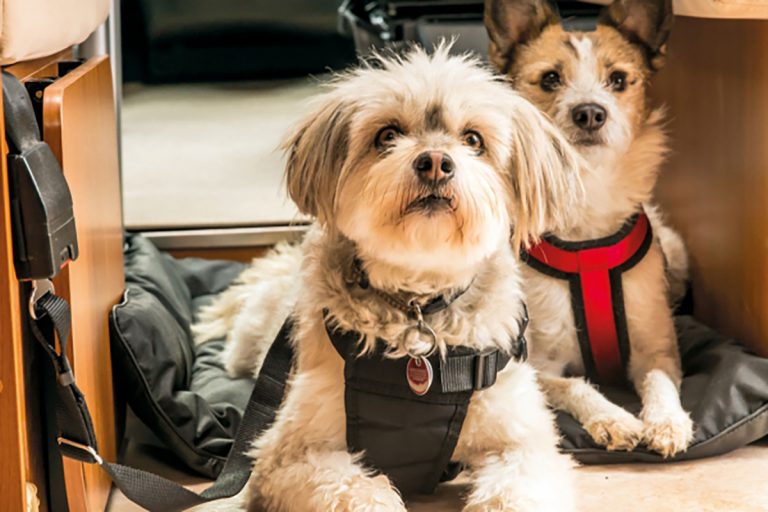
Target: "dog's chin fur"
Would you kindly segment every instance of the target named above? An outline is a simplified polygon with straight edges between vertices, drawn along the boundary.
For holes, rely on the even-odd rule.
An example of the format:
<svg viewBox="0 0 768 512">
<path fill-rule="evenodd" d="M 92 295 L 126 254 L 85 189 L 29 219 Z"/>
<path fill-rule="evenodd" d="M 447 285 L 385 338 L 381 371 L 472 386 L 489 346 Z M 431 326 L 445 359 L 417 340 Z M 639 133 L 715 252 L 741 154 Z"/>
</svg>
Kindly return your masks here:
<svg viewBox="0 0 768 512">
<path fill-rule="evenodd" d="M 360 454 L 348 454 L 345 429 L 344 362 L 328 339 L 325 318 L 336 328 L 360 333 L 359 354 L 364 354 L 383 341 L 391 358 L 435 350 L 444 354 L 449 346 L 510 351 L 519 333 L 524 310 L 519 265 L 509 239 L 509 224 L 539 235 L 547 206 L 556 202 L 551 190 L 565 191 L 578 171 L 565 165 L 579 160 L 543 116 L 499 81 L 468 58 L 449 57 L 447 47 L 439 47 L 431 57 L 417 49 L 400 59 L 383 59 L 378 68 L 364 67 L 339 80 L 289 140 L 288 191 L 301 209 L 320 218 L 297 251 L 280 248 L 282 261 L 301 262 L 297 287 L 281 286 L 296 305 L 293 311 L 296 366 L 285 400 L 272 427 L 253 444 L 254 470 L 248 489 L 249 510 L 369 512 L 406 510 L 402 500 L 385 475 L 377 475 L 360 463 Z M 511 361 L 498 376 L 496 384 L 473 395 L 453 457 L 472 469 L 466 511 L 510 510 L 534 512 L 573 511 L 571 459 L 558 453 L 553 417 L 536 383 L 534 371 L 526 364 Z M 465 290 L 450 306 L 425 318 L 436 334 L 435 346 L 412 336 L 414 321 L 369 288 L 356 285 L 354 259 L 358 258 L 374 289 L 419 300 Z M 455 177 L 439 188 L 447 203 L 420 200 L 433 189 L 415 175 L 413 161 L 421 152 L 443 150 L 455 162 Z M 248 292 L 266 293 L 244 282 L 203 313 L 203 324 L 197 327 L 198 339 L 204 339 L 223 326 L 254 311 L 236 308 Z M 252 357 L 248 364 L 227 364 L 234 369 L 257 365 L 260 351 L 249 347 L 253 338 L 230 339 L 229 358 Z M 402 134 L 384 150 L 375 147 L 376 128 L 397 122 Z M 466 127 L 479 131 L 485 142 L 482 152 L 462 144 Z M 525 161 L 513 151 L 534 141 L 548 141 Z M 542 188 L 545 179 L 558 186 Z"/>
</svg>

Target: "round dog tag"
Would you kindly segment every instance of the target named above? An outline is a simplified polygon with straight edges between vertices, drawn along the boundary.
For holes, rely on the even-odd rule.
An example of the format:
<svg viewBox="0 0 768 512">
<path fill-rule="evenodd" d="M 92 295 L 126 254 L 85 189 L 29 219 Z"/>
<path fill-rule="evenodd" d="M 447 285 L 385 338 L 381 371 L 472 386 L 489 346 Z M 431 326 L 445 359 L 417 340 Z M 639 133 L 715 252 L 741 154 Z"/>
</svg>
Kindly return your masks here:
<svg viewBox="0 0 768 512">
<path fill-rule="evenodd" d="M 421 396 L 425 395 L 430 388 L 433 380 L 433 371 L 431 363 L 425 357 L 413 357 L 408 360 L 406 371 L 406 375 L 408 383 L 411 389 L 416 395 Z"/>
</svg>

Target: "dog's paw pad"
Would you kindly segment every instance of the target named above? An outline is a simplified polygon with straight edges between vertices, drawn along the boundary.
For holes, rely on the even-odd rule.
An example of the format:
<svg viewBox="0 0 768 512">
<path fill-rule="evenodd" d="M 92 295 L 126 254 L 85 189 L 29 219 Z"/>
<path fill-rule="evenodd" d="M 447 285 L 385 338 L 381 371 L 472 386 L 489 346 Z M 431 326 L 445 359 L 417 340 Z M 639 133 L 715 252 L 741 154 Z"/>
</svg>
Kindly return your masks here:
<svg viewBox="0 0 768 512">
<path fill-rule="evenodd" d="M 693 438 L 693 423 L 688 414 L 682 411 L 678 413 L 674 414 L 658 419 L 645 419 L 643 438 L 649 449 L 660 454 L 665 458 L 670 457 L 678 453 L 686 451 Z"/>
<path fill-rule="evenodd" d="M 643 437 L 643 422 L 627 412 L 626 415 L 607 415 L 596 417 L 584 425 L 584 427 L 596 443 L 612 451 L 617 450 L 632 451 L 639 443 Z"/>
</svg>

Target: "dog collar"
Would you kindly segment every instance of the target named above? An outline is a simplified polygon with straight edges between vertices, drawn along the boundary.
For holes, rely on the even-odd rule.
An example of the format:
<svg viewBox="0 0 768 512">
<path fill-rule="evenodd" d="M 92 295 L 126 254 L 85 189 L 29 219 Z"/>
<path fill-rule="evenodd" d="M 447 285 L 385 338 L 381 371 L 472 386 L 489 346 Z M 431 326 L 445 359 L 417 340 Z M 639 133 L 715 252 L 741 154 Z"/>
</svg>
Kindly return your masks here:
<svg viewBox="0 0 768 512">
<path fill-rule="evenodd" d="M 403 300 L 397 296 L 372 287 L 367 274 L 362 266 L 362 261 L 356 257 L 352 261 L 351 276 L 346 282 L 351 285 L 356 285 L 364 290 L 369 290 L 389 305 L 404 313 L 410 320 L 414 321 L 414 325 L 411 329 L 431 339 L 433 346 L 433 351 L 436 346 L 436 333 L 424 319 L 424 315 L 429 315 L 446 309 L 469 289 L 474 281 L 474 278 L 467 287 L 454 291 L 449 294 L 438 294 L 421 301 L 414 297 L 407 300 Z"/>
<path fill-rule="evenodd" d="M 640 262 L 650 247 L 653 235 L 648 218 L 643 211 L 631 217 L 617 233 L 600 239 L 574 242 L 563 241 L 553 236 L 545 236 L 542 241 L 524 252 L 523 259 L 529 266 L 544 274 L 569 281 L 570 286 L 572 307 L 582 355 L 587 375 L 596 382 L 617 384 L 624 380 L 624 370 L 629 359 L 629 341 L 622 289 L 622 274 Z"/>
<path fill-rule="evenodd" d="M 527 310 L 524 305 L 524 317 L 520 322 L 520 330 L 510 352 L 494 349 L 478 350 L 463 346 L 449 346 L 445 356 L 435 353 L 427 357 L 410 358 L 424 361 L 437 370 L 433 377 L 437 386 L 428 388 L 420 396 L 483 390 L 490 387 L 496 382 L 497 374 L 504 369 L 510 360 L 514 359 L 521 362 L 528 358 L 527 343 L 525 333 L 528 321 Z M 324 310 L 324 321 L 327 334 L 338 354 L 346 361 L 359 358 L 358 348 L 361 335 L 355 331 L 345 331 L 335 326 L 328 310 Z M 365 356 L 369 363 L 371 359 L 380 360 L 382 368 L 397 360 L 397 366 L 407 366 L 408 361 L 402 362 L 404 358 L 392 359 L 386 353 L 387 344 L 379 338 L 374 352 Z M 401 390 L 405 396 L 412 396 L 413 390 L 406 393 L 407 387 L 406 371 L 398 371 L 399 379 L 402 383 Z"/>
</svg>

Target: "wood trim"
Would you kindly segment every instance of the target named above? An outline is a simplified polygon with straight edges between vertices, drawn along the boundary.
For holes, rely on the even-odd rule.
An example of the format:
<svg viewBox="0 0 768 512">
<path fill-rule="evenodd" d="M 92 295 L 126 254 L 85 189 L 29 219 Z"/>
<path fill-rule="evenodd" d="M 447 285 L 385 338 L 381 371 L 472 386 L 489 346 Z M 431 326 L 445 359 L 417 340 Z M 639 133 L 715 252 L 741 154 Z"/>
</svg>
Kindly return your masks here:
<svg viewBox="0 0 768 512">
<path fill-rule="evenodd" d="M 21 81 L 25 81 L 34 78 L 58 76 L 58 62 L 64 60 L 71 60 L 73 56 L 72 48 L 68 48 L 53 55 L 27 61 L 21 62 L 6 66 L 3 69 L 17 77 Z"/>
<path fill-rule="evenodd" d="M 760 354 L 768 355 L 768 202 L 768 97 L 768 21 L 678 18 L 670 40 L 668 62 L 655 81 L 654 94 L 659 103 L 668 103 L 673 152 L 659 182 L 657 195 L 673 225 L 681 230 L 691 253 L 691 268 L 696 316 L 707 324 L 744 342 Z"/>
<path fill-rule="evenodd" d="M 271 247 L 266 246 L 260 247 L 242 247 L 220 248 L 175 249 L 167 251 L 175 258 L 186 258 L 191 257 L 215 260 L 229 260 L 247 263 L 251 262 L 254 258 L 263 257 Z"/>
<path fill-rule="evenodd" d="M 19 288 L 13 263 L 8 182 L 7 154 L 2 109 L 0 104 L 0 147 L 2 179 L 0 183 L 0 409 L 2 416 L 0 423 L 0 511 L 19 511 L 26 510 L 26 489 L 28 461 L 26 427 L 23 348 Z"/>
<path fill-rule="evenodd" d="M 70 301 L 72 308 L 72 336 L 70 346 L 70 356 L 79 387 L 87 398 L 93 418 L 101 456 L 106 460 L 116 460 L 114 401 L 109 343 L 108 316 L 111 307 L 120 300 L 124 287 L 122 211 L 117 150 L 117 135 L 110 64 L 106 56 L 91 59 L 45 89 L 43 108 L 43 136 L 61 163 L 72 194 L 78 235 L 79 259 L 67 266 L 55 281 L 57 292 Z M 99 466 L 65 459 L 65 473 L 70 509 L 74 511 L 103 511 L 109 498 L 111 482 Z"/>
</svg>

